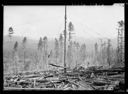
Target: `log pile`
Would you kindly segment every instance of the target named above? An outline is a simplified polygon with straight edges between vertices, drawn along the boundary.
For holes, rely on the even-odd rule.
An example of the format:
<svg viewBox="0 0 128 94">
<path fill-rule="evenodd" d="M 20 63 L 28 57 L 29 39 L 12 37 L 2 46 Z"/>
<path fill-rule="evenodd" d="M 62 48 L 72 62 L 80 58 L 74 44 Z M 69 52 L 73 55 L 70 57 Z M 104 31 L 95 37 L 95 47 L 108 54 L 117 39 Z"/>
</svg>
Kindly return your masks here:
<svg viewBox="0 0 128 94">
<path fill-rule="evenodd" d="M 76 68 L 78 69 L 73 69 L 70 71 L 66 73 L 63 73 L 63 71 L 51 71 L 34 72 L 20 73 L 16 75 L 5 75 L 4 78 L 4 88 L 5 90 L 14 89 L 23 89 L 32 90 L 30 89 L 39 90 L 48 90 L 46 89 L 55 90 L 118 90 L 124 90 L 124 83 L 125 85 L 124 78 L 124 68 L 118 68 L 114 69 L 114 68 L 107 69 L 103 69 L 103 67 L 98 67 L 94 66 L 86 69 L 82 67 Z"/>
</svg>

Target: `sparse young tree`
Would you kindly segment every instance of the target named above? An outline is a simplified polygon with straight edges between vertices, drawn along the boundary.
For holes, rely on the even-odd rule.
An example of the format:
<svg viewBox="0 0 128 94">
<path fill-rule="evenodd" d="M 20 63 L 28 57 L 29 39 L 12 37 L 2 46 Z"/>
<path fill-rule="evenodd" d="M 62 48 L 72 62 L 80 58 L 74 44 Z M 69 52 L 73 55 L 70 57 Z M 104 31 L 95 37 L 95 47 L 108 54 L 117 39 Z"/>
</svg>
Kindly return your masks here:
<svg viewBox="0 0 128 94">
<path fill-rule="evenodd" d="M 73 22 L 69 22 L 69 26 L 68 27 L 69 31 L 73 31 L 74 29 L 74 27 L 72 23 Z"/>
<path fill-rule="evenodd" d="M 48 53 L 48 40 L 46 36 L 43 38 L 43 59 L 44 63 L 42 63 L 47 65 Z"/>
<path fill-rule="evenodd" d="M 72 34 L 75 34 L 71 32 L 74 31 L 74 27 L 72 23 L 73 22 L 69 22 L 68 28 L 69 32 L 69 40 L 70 42 L 72 38 Z"/>
<path fill-rule="evenodd" d="M 75 67 L 76 63 L 76 57 L 77 59 L 76 54 L 76 42 L 74 41 L 72 45 L 72 59 L 73 57 L 71 67 Z"/>
<path fill-rule="evenodd" d="M 48 64 L 52 64 L 53 62 L 53 61 L 54 55 L 53 57 L 54 53 L 53 55 L 53 50 L 51 49 L 48 55 Z M 52 70 L 52 66 L 48 65 L 50 66 L 48 66 L 50 70 Z"/>
<path fill-rule="evenodd" d="M 38 63 L 37 67 L 38 65 L 40 70 L 41 69 L 43 65 L 42 66 L 43 60 L 43 41 L 41 37 L 40 38 L 38 44 L 38 49 L 37 53 L 38 57 L 38 62 L 37 65 Z"/>
<path fill-rule="evenodd" d="M 11 27 L 10 26 L 8 31 L 9 33 L 9 37 L 11 40 L 12 35 L 14 32 L 13 33 L 13 28 Z"/>
<path fill-rule="evenodd" d="M 78 42 L 76 44 L 75 42 L 76 52 L 76 62 L 75 60 L 76 64 L 76 67 L 78 67 L 79 63 L 80 55 L 79 54 L 79 50 L 80 46 Z"/>
<path fill-rule="evenodd" d="M 41 37 L 40 38 L 38 45 L 38 51 L 41 51 L 42 53 L 43 41 Z"/>
<path fill-rule="evenodd" d="M 59 41 L 59 61 L 62 65 L 63 59 L 63 47 L 64 49 L 63 44 L 63 38 L 62 34 L 60 34 Z"/>
<path fill-rule="evenodd" d="M 111 61 L 111 57 L 110 50 L 111 44 L 110 43 L 111 41 L 112 40 L 108 39 L 108 43 L 107 50 L 107 61 L 109 65 L 110 68 Z"/>
<path fill-rule="evenodd" d="M 99 44 L 95 43 L 95 54 L 99 53 L 98 52 L 98 45 Z"/>
<path fill-rule="evenodd" d="M 105 54 L 107 53 L 106 48 L 106 42 L 105 41 L 101 43 L 101 47 L 100 51 L 101 49 L 100 53 L 100 57 L 99 58 L 101 59 L 99 59 L 102 64 L 104 65 L 105 64 L 107 55 Z"/>
<path fill-rule="evenodd" d="M 53 56 L 53 51 L 51 49 L 49 58 L 52 58 Z"/>
<path fill-rule="evenodd" d="M 17 65 L 18 61 L 18 51 L 17 53 L 18 49 L 18 42 L 16 41 L 14 45 L 13 51 L 13 55 L 14 67 L 14 73 L 17 74 L 18 72 L 18 65 L 17 67 L 18 63 Z"/>
<path fill-rule="evenodd" d="M 95 43 L 95 58 L 97 62 L 98 54 L 98 45 L 99 44 Z"/>
<path fill-rule="evenodd" d="M 59 51 L 59 43 L 57 39 L 55 37 L 55 43 L 54 52 L 55 50 L 54 54 L 56 61 L 55 61 L 57 65 L 58 63 Z"/>
<path fill-rule="evenodd" d="M 14 45 L 14 49 L 13 47 L 14 52 L 17 52 L 18 48 L 18 42 L 16 41 Z"/>
<path fill-rule="evenodd" d="M 122 20 L 120 21 L 118 21 L 119 27 L 122 27 L 120 28 L 124 27 L 124 21 Z"/>
<path fill-rule="evenodd" d="M 80 48 L 80 60 L 82 64 L 85 60 L 86 56 L 86 45 L 84 44 L 82 44 Z"/>
<path fill-rule="evenodd" d="M 68 67 L 72 68 L 70 67 L 73 67 L 71 65 L 73 61 L 73 56 L 72 52 L 73 54 L 72 45 L 73 45 L 71 40 L 69 46 L 68 44 L 67 57 L 67 62 L 68 60 L 67 64 L 68 62 Z"/>
<path fill-rule="evenodd" d="M 27 37 L 24 37 L 24 38 L 22 42 L 23 47 L 23 51 L 24 63 L 24 67 L 25 65 L 26 53 L 26 47 Z"/>
</svg>

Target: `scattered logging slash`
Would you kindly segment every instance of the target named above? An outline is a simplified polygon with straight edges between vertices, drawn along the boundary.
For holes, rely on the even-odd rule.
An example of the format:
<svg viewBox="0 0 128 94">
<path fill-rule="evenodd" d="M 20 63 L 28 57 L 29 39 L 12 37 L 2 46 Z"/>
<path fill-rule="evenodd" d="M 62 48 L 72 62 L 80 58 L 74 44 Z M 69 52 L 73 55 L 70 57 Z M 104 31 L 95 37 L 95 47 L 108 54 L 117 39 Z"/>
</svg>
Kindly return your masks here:
<svg viewBox="0 0 128 94">
<path fill-rule="evenodd" d="M 119 68 L 103 69 L 102 67 L 98 67 L 94 66 L 93 67 L 89 67 L 86 69 L 81 66 L 77 69 L 77 70 L 66 68 L 70 70 L 65 73 L 60 71 L 47 71 L 35 72 L 29 73 L 31 72 L 25 73 L 21 73 L 18 75 L 11 75 L 4 77 L 4 89 L 7 90 L 14 89 L 32 90 L 30 89 L 37 90 L 121 90 L 119 89 L 124 90 L 124 83 L 125 85 L 124 78 L 124 68 Z M 50 64 L 51 66 L 64 68 L 64 67 L 53 64 Z"/>
</svg>

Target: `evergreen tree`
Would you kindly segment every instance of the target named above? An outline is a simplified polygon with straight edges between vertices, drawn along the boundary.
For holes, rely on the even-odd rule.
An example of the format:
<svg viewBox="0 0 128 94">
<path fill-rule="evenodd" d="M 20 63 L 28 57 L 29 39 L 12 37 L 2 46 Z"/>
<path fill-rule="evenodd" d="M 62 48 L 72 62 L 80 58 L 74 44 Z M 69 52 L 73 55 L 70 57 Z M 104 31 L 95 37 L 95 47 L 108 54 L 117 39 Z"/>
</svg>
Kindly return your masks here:
<svg viewBox="0 0 128 94">
<path fill-rule="evenodd" d="M 9 31 L 8 29 L 10 40 L 12 36 L 12 35 L 14 32 L 13 33 L 13 28 L 11 27 L 9 27 Z"/>
<path fill-rule="evenodd" d="M 95 43 L 95 58 L 96 60 L 94 61 L 97 61 L 98 55 L 98 45 L 99 44 Z"/>
<path fill-rule="evenodd" d="M 46 35 L 43 39 L 43 59 L 44 63 L 42 64 L 45 64 L 47 67 L 48 63 L 47 65 L 48 55 L 48 40 Z M 45 68 L 47 68 L 46 66 Z M 43 65 L 43 67 L 44 67 L 44 66 Z"/>
<path fill-rule="evenodd" d="M 73 22 L 69 22 L 69 26 L 68 27 L 69 31 L 73 31 L 74 29 L 74 27 L 72 23 Z"/>
<path fill-rule="evenodd" d="M 72 34 L 75 34 L 71 32 L 74 31 L 74 27 L 72 23 L 73 22 L 69 22 L 68 31 L 69 29 L 69 40 L 70 42 L 72 38 Z"/>
<path fill-rule="evenodd" d="M 59 61 L 62 65 L 63 61 L 63 47 L 64 49 L 63 45 L 64 47 L 63 42 L 63 38 L 62 34 L 60 34 L 59 41 Z"/>
<path fill-rule="evenodd" d="M 17 74 L 18 72 L 18 65 L 17 67 L 18 63 L 17 65 L 18 61 L 18 42 L 16 41 L 14 45 L 13 52 L 14 56 L 13 54 L 14 66 L 14 73 Z"/>
<path fill-rule="evenodd" d="M 86 45 L 84 44 L 82 44 L 80 50 L 80 59 L 81 63 L 83 63 L 86 57 Z"/>
<path fill-rule="evenodd" d="M 18 42 L 16 41 L 14 45 L 14 49 L 13 47 L 15 53 L 16 51 L 17 53 L 18 47 Z"/>
<path fill-rule="evenodd" d="M 38 57 L 38 63 L 37 67 L 38 69 L 38 65 L 40 70 L 41 69 L 43 65 L 42 63 L 43 61 L 43 41 L 41 37 L 40 38 L 38 44 L 38 49 L 37 53 Z"/>
<path fill-rule="evenodd" d="M 38 51 L 41 51 L 42 53 L 43 42 L 41 36 L 38 44 Z"/>
<path fill-rule="evenodd" d="M 110 45 L 111 40 L 109 39 L 108 38 L 108 42 L 107 53 L 107 61 L 109 65 L 109 68 L 111 63 L 111 58 L 110 49 L 111 43 Z"/>
<path fill-rule="evenodd" d="M 57 65 L 58 63 L 59 51 L 59 43 L 57 39 L 55 37 L 55 43 L 54 52 L 55 50 L 54 54 L 56 61 L 55 61 Z"/>
<path fill-rule="evenodd" d="M 95 56 L 98 52 L 98 45 L 99 44 L 95 43 Z"/>
<path fill-rule="evenodd" d="M 22 42 L 23 48 L 23 53 L 24 61 L 24 65 L 25 67 L 25 63 L 26 55 L 25 57 L 26 50 L 26 46 L 27 38 L 25 36 Z"/>
<path fill-rule="evenodd" d="M 68 46 L 67 55 L 68 67 L 73 67 L 71 66 L 73 61 L 73 56 L 72 51 L 73 53 L 72 46 L 73 45 L 71 40 L 70 43 Z"/>
<path fill-rule="evenodd" d="M 78 42 L 75 43 L 76 51 L 76 62 L 75 60 L 76 64 L 76 66 L 77 68 L 80 63 L 79 60 L 80 59 L 79 50 L 80 46 Z"/>
</svg>

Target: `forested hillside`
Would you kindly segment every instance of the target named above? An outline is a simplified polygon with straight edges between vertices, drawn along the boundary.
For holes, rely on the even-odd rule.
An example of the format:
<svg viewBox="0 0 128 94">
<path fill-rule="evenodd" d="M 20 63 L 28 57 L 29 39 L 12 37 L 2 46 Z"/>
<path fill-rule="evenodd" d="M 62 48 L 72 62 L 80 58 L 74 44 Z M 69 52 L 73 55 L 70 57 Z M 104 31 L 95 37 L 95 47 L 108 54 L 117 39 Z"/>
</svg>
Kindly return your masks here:
<svg viewBox="0 0 128 94">
<path fill-rule="evenodd" d="M 49 63 L 56 64 L 62 66 L 63 66 L 63 40 L 64 42 L 63 37 L 61 34 L 60 36 L 57 40 L 57 38 L 53 39 L 50 39 L 45 36 L 44 37 L 40 37 L 39 40 L 35 40 L 25 37 L 14 36 L 10 39 L 8 36 L 4 36 L 3 48 L 4 64 L 4 72 L 6 73 L 10 72 L 12 73 L 16 71 L 16 68 L 18 71 L 16 72 L 27 71 L 32 71 L 47 70 L 52 68 L 52 66 L 49 66 Z M 67 62 L 67 67 L 73 68 L 77 66 L 83 65 L 83 67 L 85 67 L 95 65 L 99 65 L 103 64 L 107 66 L 108 65 L 107 60 L 107 52 L 106 54 L 107 48 L 107 44 L 102 47 L 101 49 L 101 43 L 99 39 L 92 39 L 80 38 L 76 38 L 72 41 L 70 42 L 66 42 L 68 43 L 67 50 L 67 57 L 66 64 Z M 112 39 L 111 41 L 111 45 L 112 45 L 110 49 L 111 55 L 112 55 L 111 60 L 114 63 L 116 56 L 116 39 Z M 107 43 L 107 40 L 103 39 L 105 40 L 102 41 Z M 11 71 L 11 67 L 12 69 L 14 71 Z M 88 64 L 89 61 L 89 66 Z"/>
</svg>

